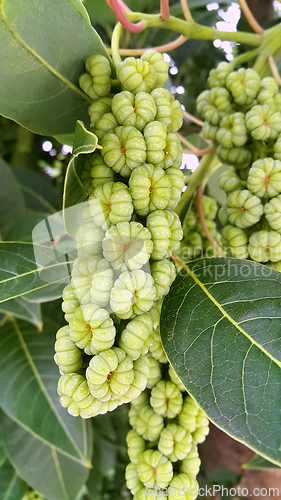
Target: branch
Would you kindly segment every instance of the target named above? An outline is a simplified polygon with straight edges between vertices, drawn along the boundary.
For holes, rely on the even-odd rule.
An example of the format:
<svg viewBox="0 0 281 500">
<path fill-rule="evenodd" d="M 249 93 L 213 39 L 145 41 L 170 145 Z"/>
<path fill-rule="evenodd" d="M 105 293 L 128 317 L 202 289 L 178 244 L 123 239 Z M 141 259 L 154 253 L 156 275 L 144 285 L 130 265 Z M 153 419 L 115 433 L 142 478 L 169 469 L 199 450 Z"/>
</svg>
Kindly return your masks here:
<svg viewBox="0 0 281 500">
<path fill-rule="evenodd" d="M 268 61 L 272 74 L 278 85 L 281 85 L 281 78 L 276 64 L 272 55 L 268 55 Z"/>
<path fill-rule="evenodd" d="M 191 154 L 195 155 L 199 157 L 202 157 L 211 153 L 214 151 L 214 147 L 212 146 L 210 146 L 202 150 L 199 150 L 196 148 L 192 150 L 187 150 L 183 149 L 183 153 L 186 154 Z"/>
<path fill-rule="evenodd" d="M 176 208 L 175 212 L 180 216 L 184 213 L 187 201 L 192 195 L 198 186 L 203 180 L 207 171 L 209 170 L 215 157 L 214 153 L 212 152 L 202 158 L 197 168 L 190 177 L 188 181 L 188 185 L 186 190 L 182 193 L 181 199 Z"/>
<path fill-rule="evenodd" d="M 180 35 L 177 39 L 167 44 L 160 46 L 153 47 L 153 49 L 159 52 L 167 52 L 176 48 L 180 46 L 187 41 L 187 37 Z M 147 52 L 147 48 L 142 48 L 144 49 L 120 49 L 119 51 L 120 55 L 127 56 L 133 56 L 142 55 L 146 50 Z M 106 51 L 111 55 L 112 51 L 109 47 Z"/>
<path fill-rule="evenodd" d="M 246 2 L 246 0 L 238 0 L 239 2 L 240 7 L 246 18 L 248 22 L 255 32 L 259 34 L 263 34 L 264 32 L 263 28 L 261 26 L 257 21 L 253 15 Z"/>
<path fill-rule="evenodd" d="M 204 122 L 184 110 L 183 111 L 184 118 L 185 118 L 190 121 L 202 127 L 204 124 Z"/>
<path fill-rule="evenodd" d="M 187 0 L 181 0 L 181 7 L 186 21 L 188 22 L 192 22 L 193 20 L 192 16 L 189 9 L 187 2 Z"/>
<path fill-rule="evenodd" d="M 203 230 L 207 238 L 213 247 L 220 256 L 225 256 L 225 253 L 217 243 L 214 239 L 208 228 L 204 217 L 202 201 L 203 192 L 202 189 L 202 183 L 200 183 L 197 188 L 197 197 L 196 201 L 197 205 L 197 211 L 200 223 Z"/>
<path fill-rule="evenodd" d="M 163 22 L 164 21 L 168 20 L 170 16 L 169 1 L 170 0 L 160 0 L 160 18 Z"/>
<path fill-rule="evenodd" d="M 218 39 L 222 40 L 234 41 L 238 43 L 243 43 L 254 46 L 259 46 L 264 38 L 260 35 L 255 33 L 249 33 L 237 31 L 233 32 L 228 32 L 205 26 L 200 25 L 194 22 L 188 22 L 172 16 L 166 21 L 161 21 L 159 15 L 145 14 L 138 12 L 126 13 L 127 18 L 132 22 L 144 21 L 146 27 L 159 27 L 171 30 L 176 31 L 189 38 L 207 40 L 213 40 Z"/>
<path fill-rule="evenodd" d="M 110 4 L 110 5 L 116 16 L 118 20 L 126 30 L 132 33 L 135 33 L 143 31 L 146 27 L 144 22 L 141 19 L 139 22 L 135 23 L 131 22 L 126 16 L 120 4 L 120 0 L 109 0 Z M 127 15 L 128 14 L 132 11 L 128 12 L 127 6 L 122 2 L 123 9 L 126 10 Z"/>
</svg>

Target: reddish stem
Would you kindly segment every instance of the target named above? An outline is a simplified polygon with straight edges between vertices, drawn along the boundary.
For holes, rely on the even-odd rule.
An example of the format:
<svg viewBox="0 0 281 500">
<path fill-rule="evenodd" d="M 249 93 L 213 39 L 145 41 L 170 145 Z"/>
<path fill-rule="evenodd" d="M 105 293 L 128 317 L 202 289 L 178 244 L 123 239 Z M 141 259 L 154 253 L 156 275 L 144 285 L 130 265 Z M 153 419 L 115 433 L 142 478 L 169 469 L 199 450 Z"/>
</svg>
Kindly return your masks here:
<svg viewBox="0 0 281 500">
<path fill-rule="evenodd" d="M 125 12 L 129 12 L 128 8 L 125 3 L 121 0 L 109 0 L 109 4 L 114 12 L 118 20 L 126 30 L 132 33 L 134 33 L 141 32 L 145 27 L 145 25 L 143 21 L 141 21 L 137 23 L 133 23 L 127 19 L 126 14 L 122 11 L 125 10 L 127 11 Z M 123 6 L 123 10 L 122 9 Z"/>
<path fill-rule="evenodd" d="M 169 0 L 160 0 L 160 16 L 161 20 L 165 21 L 169 19 L 170 15 L 169 2 Z"/>
<path fill-rule="evenodd" d="M 203 230 L 206 236 L 213 247 L 220 256 L 225 256 L 225 253 L 217 243 L 214 239 L 208 228 L 204 217 L 202 201 L 203 190 L 202 189 L 202 183 L 200 183 L 197 188 L 197 209 L 199 220 L 201 224 Z"/>
</svg>

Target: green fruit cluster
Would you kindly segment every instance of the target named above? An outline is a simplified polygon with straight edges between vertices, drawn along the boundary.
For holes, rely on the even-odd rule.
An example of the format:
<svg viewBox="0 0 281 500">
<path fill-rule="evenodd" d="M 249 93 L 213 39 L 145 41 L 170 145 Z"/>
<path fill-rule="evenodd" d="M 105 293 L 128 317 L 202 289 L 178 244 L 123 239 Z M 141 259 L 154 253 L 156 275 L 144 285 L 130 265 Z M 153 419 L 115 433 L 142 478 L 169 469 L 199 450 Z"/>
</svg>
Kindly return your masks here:
<svg viewBox="0 0 281 500">
<path fill-rule="evenodd" d="M 183 227 L 184 237 L 180 245 L 179 255 L 184 262 L 187 262 L 193 259 L 201 257 L 212 257 L 217 255 L 212 245 L 209 241 L 200 223 L 196 207 L 196 196 L 191 204 L 185 217 Z M 217 216 L 218 208 L 217 202 L 209 196 L 203 195 L 202 198 L 202 204 L 203 212 L 207 227 L 215 241 L 221 246 L 221 235 L 217 229 L 217 224 L 215 220 Z"/>
<path fill-rule="evenodd" d="M 211 89 L 200 94 L 197 101 L 197 107 L 205 122 L 203 128 L 204 137 L 213 141 L 219 160 L 226 166 L 219 179 L 220 188 L 224 190 L 227 196 L 227 205 L 219 209 L 219 218 L 224 227 L 222 231 L 223 246 L 236 258 L 250 258 L 255 261 L 278 267 L 281 260 L 281 95 L 275 79 L 271 77 L 260 78 L 256 70 L 241 68 L 233 72 L 232 63 L 220 63 L 217 68 L 211 71 L 208 80 Z"/>
<path fill-rule="evenodd" d="M 176 269 L 170 257 L 179 247 L 183 234 L 179 217 L 172 210 L 179 201 L 183 185 L 183 175 L 181 169 L 182 149 L 176 132 L 182 124 L 183 114 L 179 103 L 163 86 L 168 77 L 168 66 L 162 55 L 150 49 L 139 59 L 127 58 L 115 69 L 121 88 L 120 93 L 111 94 L 111 68 L 107 59 L 101 56 L 91 56 L 86 63 L 86 73 L 80 77 L 81 88 L 94 100 L 89 109 L 92 131 L 98 136 L 102 150 L 86 157 L 82 178 L 85 190 L 89 196 L 82 215 L 84 220 L 77 233 L 77 257 L 73 265 L 70 284 L 64 289 L 62 306 L 67 324 L 56 333 L 55 359 L 61 374 L 58 384 L 58 392 L 62 406 L 72 415 L 88 418 L 114 410 L 117 406 L 135 399 L 158 378 L 157 369 L 158 360 L 166 360 L 160 339 L 159 324 L 161 303 L 176 275 Z"/>
<path fill-rule="evenodd" d="M 129 413 L 129 422 L 132 427 L 127 436 L 128 453 L 130 461 L 126 469 L 126 483 L 133 495 L 134 500 L 145 500 L 149 498 L 168 498 L 173 500 L 181 494 L 184 485 L 185 490 L 199 489 L 196 479 L 201 463 L 198 452 L 197 445 L 203 442 L 209 431 L 208 420 L 204 413 L 190 396 L 184 396 L 185 388 L 171 366 L 165 370 L 168 361 L 162 349 L 161 357 L 159 346 L 158 360 L 154 358 L 155 351 L 149 355 L 150 367 L 148 388 L 137 398 L 132 401 Z"/>
</svg>

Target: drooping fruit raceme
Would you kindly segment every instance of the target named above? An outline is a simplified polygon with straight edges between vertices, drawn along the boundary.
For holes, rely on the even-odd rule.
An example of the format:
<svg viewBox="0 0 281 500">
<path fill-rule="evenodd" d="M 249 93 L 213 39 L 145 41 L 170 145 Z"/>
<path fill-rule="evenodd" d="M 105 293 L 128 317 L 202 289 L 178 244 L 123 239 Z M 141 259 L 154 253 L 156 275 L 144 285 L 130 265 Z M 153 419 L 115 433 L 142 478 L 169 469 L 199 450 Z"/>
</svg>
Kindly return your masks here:
<svg viewBox="0 0 281 500">
<path fill-rule="evenodd" d="M 173 464 L 178 462 L 178 471 L 193 449 L 196 458 L 196 444 L 207 429 L 202 425 L 196 436 L 192 437 L 199 426 L 199 419 L 192 431 L 188 430 L 177 420 L 182 412 L 185 388 L 169 364 L 161 341 L 160 328 L 160 316 L 162 302 L 176 276 L 176 268 L 170 256 L 178 250 L 183 234 L 180 220 L 175 210 L 184 185 L 183 174 L 180 168 L 182 163 L 182 147 L 177 132 L 183 123 L 183 114 L 180 103 L 163 87 L 168 78 L 168 65 L 161 54 L 152 49 L 145 52 L 140 59 L 128 57 L 116 67 L 119 88 L 111 78 L 111 65 L 105 56 L 91 56 L 86 63 L 86 72 L 80 79 L 81 87 L 93 101 L 89 107 L 91 131 L 97 136 L 101 149 L 85 157 L 81 178 L 87 197 L 86 207 L 82 212 L 83 220 L 76 235 L 78 255 L 73 264 L 70 283 L 65 287 L 63 295 L 63 308 L 68 325 L 57 332 L 55 360 L 61 373 L 58 388 L 61 403 L 71 415 L 89 418 L 112 411 L 120 405 L 130 402 L 129 421 L 133 428 L 127 437 L 130 462 L 126 470 L 126 483 L 137 499 L 146 498 L 146 488 L 152 484 L 161 487 L 168 487 L 175 479 Z M 225 88 L 208 96 L 209 115 L 216 121 L 216 105 L 221 117 L 232 115 L 231 95 Z M 225 125 L 230 128 L 234 120 L 236 128 L 233 134 L 232 145 L 236 147 L 245 140 L 244 121 L 238 114 Z M 204 208 L 210 224 L 217 213 L 217 205 L 205 198 Z M 189 484 L 195 484 L 195 465 L 190 473 L 181 470 L 181 475 L 190 474 Z M 115 87 L 120 91 L 113 95 Z"/>
<path fill-rule="evenodd" d="M 211 89 L 200 94 L 197 101 L 197 109 L 205 121 L 203 128 L 203 134 L 206 139 L 212 140 L 218 158 L 224 165 L 219 180 L 219 187 L 225 191 L 227 197 L 226 204 L 219 211 L 219 220 L 223 225 L 221 242 L 228 254 L 238 258 L 250 258 L 258 262 L 276 263 L 279 259 L 278 235 L 281 231 L 278 203 L 277 199 L 281 192 L 281 110 L 280 106 L 281 96 L 275 79 L 271 77 L 262 78 L 255 70 L 243 68 L 234 69 L 234 62 L 220 64 L 210 72 L 208 81 Z"/>
</svg>

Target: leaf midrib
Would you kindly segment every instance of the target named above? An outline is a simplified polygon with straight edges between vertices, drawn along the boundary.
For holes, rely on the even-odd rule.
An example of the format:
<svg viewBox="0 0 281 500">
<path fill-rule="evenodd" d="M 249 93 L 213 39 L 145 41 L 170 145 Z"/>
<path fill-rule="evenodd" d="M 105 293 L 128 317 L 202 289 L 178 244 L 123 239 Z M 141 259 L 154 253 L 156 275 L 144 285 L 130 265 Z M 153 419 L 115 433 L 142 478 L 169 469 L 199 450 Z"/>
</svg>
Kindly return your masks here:
<svg viewBox="0 0 281 500">
<path fill-rule="evenodd" d="M 56 70 L 21 38 L 21 37 L 12 27 L 8 20 L 4 11 L 4 6 L 5 0 L 3 0 L 0 4 L 2 17 L 8 29 L 11 33 L 14 38 L 27 50 L 48 70 L 55 76 L 58 78 L 72 90 L 89 103 L 93 102 L 84 92 L 77 87 L 70 81 L 62 75 Z"/>
<path fill-rule="evenodd" d="M 262 346 L 254 339 L 242 328 L 239 325 L 223 308 L 219 303 L 207 289 L 203 284 L 193 273 L 185 264 L 184 268 L 189 275 L 207 296 L 211 301 L 219 310 L 224 317 L 238 330 L 254 345 L 260 350 L 269 358 L 281 369 L 281 363 L 275 358 Z"/>
<path fill-rule="evenodd" d="M 17 321 L 12 317 L 10 320 L 13 326 L 15 333 L 18 338 L 23 351 L 27 359 L 29 365 L 39 386 L 47 401 L 52 411 L 56 416 L 60 424 L 73 447 L 76 451 L 78 455 L 81 459 L 83 464 L 85 465 L 85 458 L 87 462 L 87 458 L 83 456 L 81 451 L 72 437 L 64 423 L 61 419 L 53 405 L 51 400 L 40 377 L 32 358 L 29 352 L 23 337 L 20 329 L 18 326 Z M 48 446 L 54 446 L 50 442 Z M 75 459 L 75 457 L 72 458 Z"/>
</svg>

